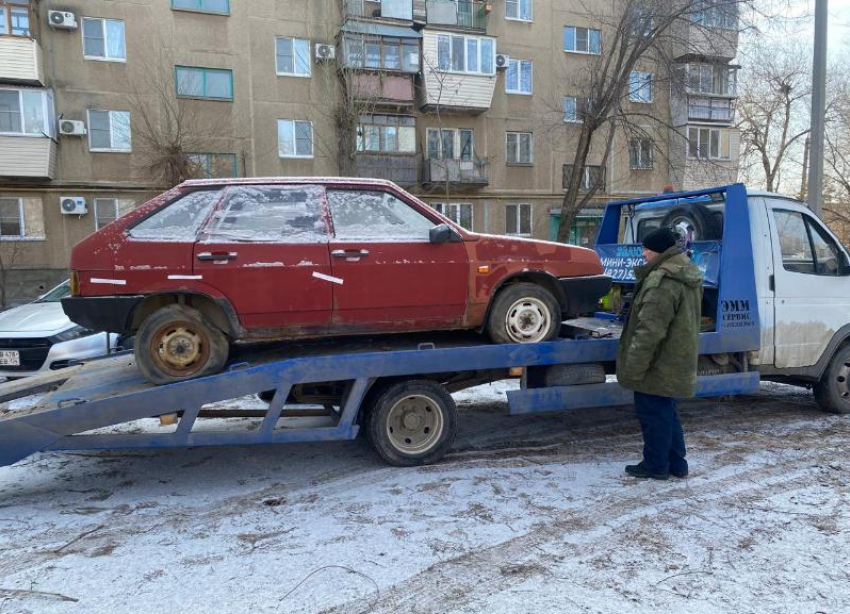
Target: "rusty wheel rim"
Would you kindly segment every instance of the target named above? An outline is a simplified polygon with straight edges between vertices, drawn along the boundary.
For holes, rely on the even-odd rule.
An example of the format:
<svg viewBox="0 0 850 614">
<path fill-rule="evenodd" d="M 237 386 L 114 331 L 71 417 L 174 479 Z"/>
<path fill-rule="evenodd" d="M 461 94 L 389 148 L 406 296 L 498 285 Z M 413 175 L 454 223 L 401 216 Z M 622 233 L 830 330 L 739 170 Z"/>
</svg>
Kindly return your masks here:
<svg viewBox="0 0 850 614">
<path fill-rule="evenodd" d="M 188 321 L 177 321 L 167 323 L 159 328 L 152 337 L 150 348 L 150 354 L 159 369 L 170 376 L 179 377 L 187 377 L 201 371 L 208 361 L 210 353 L 210 342 L 207 333 L 195 323 Z"/>
</svg>

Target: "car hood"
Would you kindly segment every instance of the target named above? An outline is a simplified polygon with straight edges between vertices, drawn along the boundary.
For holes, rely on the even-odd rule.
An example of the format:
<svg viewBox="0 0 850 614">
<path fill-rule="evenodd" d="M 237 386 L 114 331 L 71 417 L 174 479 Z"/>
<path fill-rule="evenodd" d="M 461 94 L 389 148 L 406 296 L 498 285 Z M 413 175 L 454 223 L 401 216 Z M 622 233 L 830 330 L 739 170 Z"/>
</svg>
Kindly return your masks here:
<svg viewBox="0 0 850 614">
<path fill-rule="evenodd" d="M 55 334 L 73 326 L 72 322 L 66 316 L 59 302 L 32 303 L 17 307 L 0 313 L 0 334 L 14 333 L 18 334 L 49 333 Z"/>
</svg>

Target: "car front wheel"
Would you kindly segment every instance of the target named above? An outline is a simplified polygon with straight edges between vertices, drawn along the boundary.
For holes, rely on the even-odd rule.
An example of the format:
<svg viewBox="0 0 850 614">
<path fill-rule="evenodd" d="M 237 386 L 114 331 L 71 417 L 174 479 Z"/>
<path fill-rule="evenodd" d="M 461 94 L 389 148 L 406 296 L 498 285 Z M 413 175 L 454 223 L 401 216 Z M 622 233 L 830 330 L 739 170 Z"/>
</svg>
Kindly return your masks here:
<svg viewBox="0 0 850 614">
<path fill-rule="evenodd" d="M 182 305 L 169 305 L 156 311 L 144 320 L 136 336 L 134 351 L 137 366 L 148 381 L 160 385 L 213 374 L 221 370 L 227 360 L 229 349 L 227 337 L 198 310 Z"/>
<path fill-rule="evenodd" d="M 535 343 L 552 340 L 559 335 L 561 322 L 561 310 L 557 299 L 544 287 L 530 283 L 517 283 L 504 288 L 496 297 L 487 322 L 487 331 L 491 339 L 497 343 Z"/>
</svg>

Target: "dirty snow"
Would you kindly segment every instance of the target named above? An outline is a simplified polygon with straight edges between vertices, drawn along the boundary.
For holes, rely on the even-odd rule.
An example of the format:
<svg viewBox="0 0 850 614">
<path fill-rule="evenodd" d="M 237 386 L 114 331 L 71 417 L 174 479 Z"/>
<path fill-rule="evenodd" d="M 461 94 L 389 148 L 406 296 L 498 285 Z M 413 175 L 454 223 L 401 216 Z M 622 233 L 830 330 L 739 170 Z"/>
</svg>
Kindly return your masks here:
<svg viewBox="0 0 850 614">
<path fill-rule="evenodd" d="M 105 451 L 38 455 L 0 471 L 0 610 L 3 614 L 130 613 L 446 613 L 535 614 L 586 612 L 613 614 L 671 612 L 844 613 L 850 603 L 850 530 L 849 417 L 821 414 L 808 391 L 766 383 L 760 395 L 734 400 L 690 402 L 681 407 L 693 466 L 690 479 L 665 482 L 634 481 L 622 475 L 623 464 L 636 460 L 641 437 L 629 406 L 547 416 L 507 417 L 504 392 L 514 383 L 497 383 L 454 395 L 461 409 L 460 432 L 453 452 L 438 466 L 404 469 L 385 466 L 364 442 L 123 452 Z M 257 399 L 244 399 L 244 407 L 263 407 Z"/>
</svg>

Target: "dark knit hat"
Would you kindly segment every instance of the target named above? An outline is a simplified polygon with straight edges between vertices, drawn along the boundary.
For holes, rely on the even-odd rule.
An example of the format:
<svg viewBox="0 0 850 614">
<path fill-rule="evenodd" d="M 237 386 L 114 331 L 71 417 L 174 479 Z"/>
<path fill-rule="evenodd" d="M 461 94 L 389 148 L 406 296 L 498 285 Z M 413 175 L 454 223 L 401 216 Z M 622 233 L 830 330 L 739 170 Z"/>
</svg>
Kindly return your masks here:
<svg viewBox="0 0 850 614">
<path fill-rule="evenodd" d="M 657 253 L 662 253 L 666 251 L 677 244 L 679 238 L 677 234 L 669 228 L 663 227 L 654 230 L 646 235 L 642 241 L 643 247 Z"/>
</svg>

